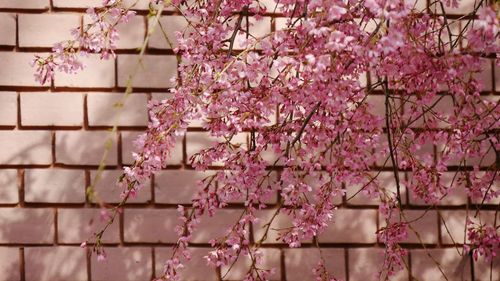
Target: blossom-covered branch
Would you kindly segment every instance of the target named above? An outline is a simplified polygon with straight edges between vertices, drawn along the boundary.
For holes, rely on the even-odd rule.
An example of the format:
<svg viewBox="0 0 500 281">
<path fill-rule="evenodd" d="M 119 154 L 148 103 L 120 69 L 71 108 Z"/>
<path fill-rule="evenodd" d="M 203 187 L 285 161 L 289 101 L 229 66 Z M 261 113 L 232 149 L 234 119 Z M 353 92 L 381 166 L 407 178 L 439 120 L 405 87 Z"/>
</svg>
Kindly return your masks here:
<svg viewBox="0 0 500 281">
<path fill-rule="evenodd" d="M 385 224 L 376 234 L 385 248 L 379 278 L 390 279 L 397 271 L 407 268 L 405 257 L 408 252 L 401 244 L 414 229 L 405 214 L 402 193 L 404 186 L 413 198 L 435 205 L 453 189 L 462 186 L 479 211 L 484 203 L 492 202 L 499 196 L 497 171 L 499 154 L 498 128 L 500 117 L 499 102 L 485 97 L 478 77 L 484 58 L 495 58 L 500 50 L 498 8 L 479 1 L 459 34 L 452 34 L 450 26 L 455 20 L 447 17 L 444 6 L 457 5 L 456 1 L 432 3 L 443 15 L 420 12 L 409 2 L 398 0 L 333 1 L 317 0 L 277 0 L 273 13 L 279 12 L 286 20 L 285 24 L 264 35 L 257 36 L 252 33 L 252 24 L 261 20 L 268 10 L 257 0 L 182 1 L 176 0 L 171 3 L 187 20 L 189 27 L 177 35 L 175 52 L 180 59 L 179 72 L 171 99 L 149 103 L 150 121 L 147 131 L 137 139 L 134 165 L 126 167 L 120 181 L 125 191 L 123 204 L 156 172 L 164 168 L 178 137 L 184 134 L 193 120 L 203 120 L 203 127 L 217 142 L 189 158 L 190 166 L 201 171 L 223 165 L 214 174 L 201 181 L 190 205 L 179 207 L 178 241 L 160 280 L 179 280 L 184 261 L 190 258 L 189 247 L 192 236 L 204 216 L 213 216 L 218 210 L 236 202 L 243 202 L 241 215 L 222 237 L 215 237 L 211 242 L 213 249 L 205 258 L 213 267 L 232 266 L 242 256 L 248 257 L 252 262 L 244 280 L 268 280 L 274 271 L 259 267 L 263 257 L 260 248 L 269 231 L 279 231 L 278 239 L 293 247 L 300 247 L 305 240 L 314 239 L 319 247 L 318 237 L 337 216 L 335 199 L 344 195 L 344 186 L 362 186 L 354 196 L 362 193 L 380 200 L 379 213 Z M 80 33 L 77 48 L 70 44 L 61 50 L 72 59 L 62 60 L 58 47 L 49 59 L 37 58 L 39 81 L 44 82 L 51 77 L 56 66 L 62 71 L 73 72 L 81 67 L 72 62 L 78 51 L 97 52 L 106 57 L 113 49 L 113 23 L 101 24 L 108 15 L 116 22 L 125 21 L 130 13 L 127 9 L 111 12 L 120 1 L 108 1 L 107 6 L 93 17 L 94 27 L 103 25 L 96 45 L 90 44 L 85 32 Z M 477 259 L 481 254 L 490 260 L 498 251 L 498 225 L 467 223 L 468 240 L 462 244 Z M 396 190 L 389 190 L 378 178 L 381 170 L 390 170 L 396 184 Z M 270 227 L 279 214 L 288 217 L 291 223 L 289 227 L 277 230 Z M 318 280 L 337 280 L 328 274 L 323 261 L 314 270 Z M 267 208 L 276 210 L 270 221 L 262 222 L 257 211 Z M 249 228 L 263 225 L 263 237 L 250 237 Z M 442 177 L 448 170 L 456 173 L 451 185 L 444 185 Z M 269 207 L 266 200 L 274 193 L 280 194 L 278 203 Z M 361 77 L 367 73 L 371 83 L 363 83 Z M 383 110 L 377 110 L 376 100 L 382 100 Z M 408 172 L 408 179 L 398 177 L 400 172 Z"/>
</svg>

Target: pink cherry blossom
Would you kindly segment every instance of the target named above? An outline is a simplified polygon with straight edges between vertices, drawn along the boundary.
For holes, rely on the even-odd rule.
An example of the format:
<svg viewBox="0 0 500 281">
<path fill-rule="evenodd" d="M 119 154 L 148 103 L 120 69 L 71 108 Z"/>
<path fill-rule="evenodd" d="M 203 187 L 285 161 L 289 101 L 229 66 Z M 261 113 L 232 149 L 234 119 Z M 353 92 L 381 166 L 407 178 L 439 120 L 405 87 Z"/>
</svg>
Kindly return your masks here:
<svg viewBox="0 0 500 281">
<path fill-rule="evenodd" d="M 491 225 L 481 224 L 476 224 L 469 220 L 467 223 L 467 237 L 470 242 L 468 244 L 464 245 L 464 249 L 468 252 L 472 251 L 473 256 L 475 260 L 478 260 L 479 256 L 483 256 L 489 262 L 496 257 L 500 246 L 500 235 L 498 231 L 498 227 L 495 227 Z"/>
<path fill-rule="evenodd" d="M 481 73 L 483 56 L 498 53 L 500 44 L 496 6 L 479 8 L 478 18 L 462 31 L 460 39 L 467 39 L 467 45 L 460 45 L 458 39 L 440 37 L 449 24 L 446 18 L 419 13 L 409 1 L 387 0 L 348 1 L 296 0 L 280 0 L 275 10 L 286 18 L 285 28 L 260 36 L 251 35 L 252 20 L 261 21 L 266 11 L 259 1 L 246 0 L 226 1 L 176 1 L 172 2 L 191 25 L 176 35 L 177 46 L 174 50 L 180 61 L 169 99 L 149 102 L 149 127 L 135 142 L 134 163 L 125 169 L 120 179 L 124 202 L 139 192 L 146 181 L 167 165 L 179 136 L 183 136 L 193 120 L 203 120 L 203 130 L 214 140 L 211 145 L 193 154 L 186 165 L 199 171 L 214 169 L 214 173 L 201 180 L 189 206 L 179 206 L 178 240 L 159 280 L 180 280 L 184 265 L 191 257 L 189 245 L 202 220 L 237 202 L 241 202 L 241 216 L 219 237 L 213 237 L 205 259 L 209 265 L 218 268 L 228 266 L 243 258 L 250 258 L 252 264 L 244 280 L 269 280 L 274 270 L 258 267 L 263 259 L 260 248 L 266 236 L 249 239 L 249 231 L 258 223 L 263 224 L 265 233 L 276 230 L 278 239 L 291 247 L 300 247 L 304 241 L 317 241 L 326 228 L 338 218 L 336 200 L 346 195 L 345 187 L 360 186 L 357 194 L 380 200 L 379 213 L 385 224 L 376 234 L 383 248 L 383 264 L 378 277 L 390 278 L 405 267 L 408 250 L 402 244 L 408 236 L 410 222 L 406 221 L 402 195 L 405 188 L 412 201 L 416 199 L 431 205 L 437 204 L 454 189 L 463 188 L 470 199 L 487 205 L 499 196 L 496 160 L 487 157 L 498 157 L 499 142 L 497 133 L 500 117 L 498 102 L 489 100 L 482 93 L 484 87 L 476 76 Z M 92 22 L 73 32 L 74 40 L 54 45 L 53 53 L 46 58 L 36 57 L 33 63 L 37 70 L 36 79 L 42 83 L 49 82 L 56 71 L 74 73 L 82 68 L 79 58 L 82 54 L 97 53 L 104 59 L 113 56 L 119 36 L 116 27 L 135 14 L 120 1 L 104 1 L 104 8 L 89 8 L 88 14 Z M 464 246 L 477 259 L 479 255 L 490 259 L 497 255 L 499 239 L 496 226 L 468 223 L 467 229 L 468 242 Z M 313 270 L 317 280 L 337 280 L 329 274 L 322 260 Z M 274 219 L 282 216 L 289 219 L 290 226 L 283 229 L 270 229 Z M 257 211 L 271 207 L 277 210 L 270 221 L 262 222 Z M 391 190 L 378 178 L 382 170 L 391 174 L 395 191 Z M 265 203 L 272 194 L 279 194 L 279 202 L 273 207 Z M 455 171 L 455 180 L 450 184 L 443 183 L 443 175 Z M 96 251 L 100 260 L 106 256 L 97 242 Z M 368 72 L 370 83 L 362 81 Z M 154 7 L 163 1 L 151 1 Z M 238 46 L 237 36 L 244 37 Z"/>
</svg>

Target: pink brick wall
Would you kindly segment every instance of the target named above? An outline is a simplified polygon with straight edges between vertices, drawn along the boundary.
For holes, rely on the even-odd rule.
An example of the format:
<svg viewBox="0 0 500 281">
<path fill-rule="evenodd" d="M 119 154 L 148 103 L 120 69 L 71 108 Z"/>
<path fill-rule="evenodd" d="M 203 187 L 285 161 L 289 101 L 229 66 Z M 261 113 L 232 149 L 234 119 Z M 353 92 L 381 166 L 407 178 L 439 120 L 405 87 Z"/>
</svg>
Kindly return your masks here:
<svg viewBox="0 0 500 281">
<path fill-rule="evenodd" d="M 205 175 L 191 169 L 187 162 L 188 156 L 210 143 L 205 134 L 195 127 L 189 129 L 187 135 L 180 139 L 167 169 L 159 173 L 144 188 L 137 198 L 130 201 L 119 218 L 104 235 L 108 258 L 106 262 L 97 262 L 95 256 L 88 258 L 79 245 L 100 228 L 99 206 L 85 197 L 85 187 L 91 184 L 103 153 L 116 110 L 113 106 L 119 99 L 137 57 L 132 50 L 140 46 L 147 32 L 147 1 L 139 1 L 137 17 L 127 26 L 121 28 L 121 39 L 116 60 L 102 61 L 92 56 L 84 61 L 88 67 L 77 76 L 57 74 L 51 87 L 37 85 L 33 77 L 33 71 L 28 63 L 36 53 L 49 52 L 52 43 L 67 38 L 69 29 L 84 23 L 85 6 L 101 4 L 102 0 L 0 0 L 0 280 L 138 281 L 150 279 L 161 274 L 162 265 L 176 239 L 173 228 L 177 222 L 176 205 L 188 203 L 196 188 L 194 183 Z M 420 238 L 453 281 L 458 268 L 464 270 L 464 280 L 489 280 L 489 264 L 478 262 L 472 270 L 469 262 L 461 263 L 461 258 L 452 247 L 444 222 L 455 241 L 463 241 L 463 229 L 466 198 L 463 190 L 458 190 L 440 203 L 439 209 L 425 212 L 428 206 L 412 199 L 404 192 L 408 218 L 424 217 L 411 225 L 424 234 L 420 237 L 410 236 L 406 245 L 410 250 L 410 272 L 420 280 L 441 280 L 440 273 L 419 242 Z M 112 147 L 107 158 L 107 166 L 96 189 L 104 201 L 111 204 L 119 202 L 120 190 L 113 185 L 123 165 L 131 163 L 132 139 L 146 127 L 148 118 L 146 104 L 148 100 L 162 97 L 172 83 L 167 79 L 177 72 L 176 60 L 160 35 L 153 35 L 143 61 L 144 67 L 135 78 L 134 86 L 138 89 L 125 103 L 125 114 L 118 120 L 119 130 L 111 135 Z M 357 191 L 356 187 L 348 186 L 346 196 L 338 201 L 337 219 L 321 237 L 328 270 L 344 280 L 371 280 L 381 262 L 380 255 L 382 246 L 374 234 L 382 224 L 377 215 L 377 201 L 360 197 L 347 203 L 345 199 Z M 303 249 L 287 249 L 285 244 L 275 243 L 276 234 L 271 232 L 264 244 L 267 266 L 276 267 L 275 280 L 312 280 L 310 269 L 320 258 L 311 241 L 305 241 Z M 184 280 L 218 280 L 228 268 L 218 271 L 207 268 L 201 258 L 207 253 L 208 240 L 219 233 L 239 215 L 236 209 L 220 211 L 216 217 L 203 221 L 200 232 L 193 236 L 193 260 L 188 263 Z M 500 70 L 489 60 L 485 60 L 486 69 L 482 76 L 487 92 L 483 94 L 498 99 L 500 92 Z M 168 12 L 160 21 L 169 30 L 182 28 L 185 24 L 181 17 Z M 227 280 L 241 280 L 250 262 L 242 259 L 227 276 Z M 272 26 L 268 17 L 256 27 L 255 34 L 279 27 L 280 19 Z M 456 15 L 467 13 L 474 1 L 462 0 L 465 8 L 449 10 Z M 270 208 L 261 212 L 261 218 L 272 217 L 275 196 L 269 199 Z M 496 258 L 492 280 L 500 280 L 500 261 Z M 273 227 L 286 227 L 290 223 L 285 217 L 275 220 Z M 261 230 L 256 224 L 248 234 L 259 238 Z M 409 280 L 409 272 L 402 272 L 394 280 Z M 377 104 L 383 100 L 375 95 L 369 102 Z M 417 7 L 425 7 L 426 1 L 418 1 Z M 389 174 L 387 185 L 394 186 Z M 486 206 L 494 210 L 496 205 Z M 412 176 L 402 173 L 401 177 Z"/>
</svg>

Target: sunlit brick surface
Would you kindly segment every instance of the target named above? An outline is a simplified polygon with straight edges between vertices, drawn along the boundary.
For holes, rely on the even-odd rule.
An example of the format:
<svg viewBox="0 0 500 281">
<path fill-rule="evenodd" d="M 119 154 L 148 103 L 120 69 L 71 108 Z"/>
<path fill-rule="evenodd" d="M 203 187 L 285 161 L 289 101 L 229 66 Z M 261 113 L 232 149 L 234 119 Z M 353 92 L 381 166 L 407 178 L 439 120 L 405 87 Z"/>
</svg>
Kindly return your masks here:
<svg viewBox="0 0 500 281">
<path fill-rule="evenodd" d="M 86 7 L 101 5 L 103 0 L 0 0 L 0 280 L 131 281 L 149 280 L 161 276 L 164 262 L 171 254 L 171 247 L 176 241 L 175 227 L 178 223 L 177 204 L 188 204 L 197 190 L 197 182 L 212 174 L 213 170 L 204 173 L 194 170 L 189 163 L 189 157 L 203 148 L 209 147 L 213 142 L 203 130 L 201 120 L 194 120 L 185 136 L 180 136 L 166 168 L 158 173 L 146 184 L 135 198 L 131 198 L 103 236 L 107 257 L 105 262 L 98 262 L 95 255 L 88 257 L 89 249 L 79 248 L 83 241 L 92 241 L 92 235 L 104 226 L 99 204 L 118 204 L 121 200 L 121 189 L 115 185 L 123 166 L 133 163 L 133 140 L 148 127 L 147 101 L 168 98 L 167 91 L 173 84 L 170 78 L 177 75 L 177 61 L 172 50 L 159 29 L 153 33 L 141 63 L 137 52 L 151 27 L 151 18 L 147 18 L 148 0 L 127 0 L 128 5 L 137 2 L 138 16 L 121 28 L 116 58 L 103 61 L 96 54 L 83 59 L 86 69 L 75 75 L 57 73 L 52 85 L 40 86 L 33 78 L 33 69 L 29 64 L 35 55 L 49 52 L 53 43 L 70 38 L 70 28 L 81 26 L 86 20 L 84 15 Z M 383 260 L 383 246 L 375 232 L 386 224 L 377 213 L 379 201 L 362 193 L 352 200 L 346 201 L 359 191 L 360 185 L 345 186 L 346 194 L 335 197 L 338 208 L 332 224 L 314 241 L 302 241 L 304 248 L 290 249 L 278 237 L 276 230 L 290 227 L 291 221 L 281 214 L 272 223 L 271 230 L 263 241 L 263 268 L 276 268 L 271 280 L 313 280 L 312 269 L 321 259 L 315 243 L 321 245 L 327 271 L 340 280 L 353 281 L 373 281 Z M 406 219 L 412 222 L 409 237 L 402 246 L 408 249 L 407 268 L 395 276 L 394 280 L 445 280 L 441 272 L 448 274 L 448 280 L 500 280 L 500 260 L 498 256 L 491 264 L 484 261 L 471 263 L 470 258 L 462 254 L 466 218 L 474 215 L 469 203 L 463 188 L 456 188 L 440 201 L 437 208 L 433 208 L 402 190 Z M 186 265 L 183 280 L 242 280 L 251 263 L 248 257 L 242 257 L 227 274 L 228 266 L 218 269 L 208 268 L 203 258 L 210 249 L 210 239 L 221 235 L 241 216 L 242 202 L 235 202 L 230 209 L 219 211 L 213 218 L 205 218 L 192 238 L 192 259 Z M 491 58 L 484 58 L 484 72 L 478 74 L 485 87 L 484 98 L 498 100 L 500 96 L 500 70 Z M 276 192 L 268 198 L 269 206 L 257 213 L 261 220 L 247 230 L 253 242 L 263 237 L 263 227 L 276 211 L 278 196 Z M 258 35 L 286 27 L 286 19 L 270 12 L 251 31 Z M 187 22 L 171 8 L 159 21 L 173 40 L 175 32 L 186 28 Z M 456 18 L 473 11 L 475 0 L 461 0 L 461 8 L 445 8 L 446 12 Z M 375 94 L 368 99 L 375 114 L 384 114 L 384 96 Z M 382 185 L 393 193 L 396 189 L 392 172 L 386 170 L 380 174 Z M 133 85 L 138 90 L 120 104 L 130 76 L 138 66 Z M 109 149 L 104 170 L 96 183 L 97 171 L 108 140 Z M 435 108 L 444 115 L 453 99 L 446 97 Z M 428 143 L 422 149 L 440 155 L 440 145 Z M 494 222 L 496 205 L 487 205 L 490 210 L 483 219 Z M 232 142 L 247 146 L 248 136 L 241 133 Z M 85 187 L 95 184 L 95 197 L 86 198 Z M 425 10 L 429 1 L 411 1 L 420 10 Z M 441 181 L 451 184 L 453 173 L 442 175 Z M 274 8 L 274 0 L 261 1 L 271 12 Z M 481 165 L 489 165 L 496 160 L 492 153 Z M 370 84 L 370 76 L 364 73 L 361 84 Z M 116 120 L 115 114 L 122 105 L 125 112 Z M 400 178 L 409 180 L 412 175 L 401 171 Z M 375 167 L 384 165 L 385 158 L 376 160 Z M 270 150 L 265 157 L 271 162 L 274 156 Z M 418 120 L 411 126 L 417 128 L 423 120 Z M 387 140 L 381 139 L 381 144 L 387 146 Z M 109 132 L 117 124 L 117 132 Z"/>
</svg>

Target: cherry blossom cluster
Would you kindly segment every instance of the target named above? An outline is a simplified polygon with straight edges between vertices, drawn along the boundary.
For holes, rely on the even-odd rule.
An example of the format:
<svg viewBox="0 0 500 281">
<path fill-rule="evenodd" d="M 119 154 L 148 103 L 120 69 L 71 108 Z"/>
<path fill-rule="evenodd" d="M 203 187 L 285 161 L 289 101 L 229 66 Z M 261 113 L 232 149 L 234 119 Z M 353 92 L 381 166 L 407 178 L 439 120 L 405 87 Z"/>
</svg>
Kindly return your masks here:
<svg viewBox="0 0 500 281">
<path fill-rule="evenodd" d="M 469 44 L 471 49 L 479 52 L 498 53 L 499 51 L 499 42 L 500 38 L 498 38 L 499 28 L 499 20 L 496 12 L 488 7 L 481 7 L 478 11 L 478 19 L 472 26 L 471 30 L 468 35 Z"/>
<path fill-rule="evenodd" d="M 259 21 L 262 8 L 257 1 L 224 1 L 220 3 L 198 3 L 185 7 L 195 29 L 179 37 L 177 51 L 182 57 L 180 84 L 173 92 L 177 98 L 183 90 L 189 93 L 184 99 L 192 102 L 187 118 L 206 120 L 204 127 L 214 136 L 223 140 L 193 156 L 189 161 L 196 169 L 203 170 L 223 162 L 225 170 L 216 173 L 216 181 L 201 184 L 201 192 L 194 198 L 189 224 L 198 221 L 205 213 L 211 214 L 230 203 L 244 199 L 246 209 L 227 235 L 213 243 L 215 250 L 206 257 L 213 266 L 232 264 L 236 258 L 249 252 L 246 227 L 259 221 L 254 210 L 265 207 L 266 194 L 277 191 L 282 195 L 277 215 L 284 214 L 292 220 L 292 226 L 280 232 L 279 237 L 291 247 L 299 247 L 302 241 L 318 236 L 335 217 L 334 197 L 342 195 L 342 184 L 367 186 L 375 197 L 381 197 L 387 209 L 398 208 L 401 201 L 399 189 L 391 195 L 368 171 L 379 158 L 385 160 L 384 166 L 412 173 L 409 180 L 396 180 L 410 189 L 411 195 L 434 205 L 455 186 L 446 186 L 440 179 L 450 166 L 474 166 L 475 170 L 458 172 L 458 178 L 475 178 L 474 182 L 496 181 L 496 172 L 479 172 L 480 163 L 488 152 L 498 147 L 498 138 L 489 131 L 498 126 L 499 111 L 496 102 L 483 99 L 480 94 L 481 85 L 472 74 L 481 72 L 481 59 L 475 52 L 489 52 L 491 47 L 472 45 L 459 48 L 453 40 L 446 41 L 437 36 L 447 28 L 444 18 L 419 14 L 405 1 L 280 1 L 279 10 L 289 18 L 284 29 L 256 39 L 241 26 L 241 13 L 252 14 Z M 399 222 L 390 224 L 379 232 L 380 239 L 386 245 L 384 270 L 389 276 L 402 268 L 407 251 L 398 245 L 407 237 L 407 223 L 402 216 Z M 369 93 L 378 90 L 360 85 L 359 76 L 368 71 L 385 98 L 385 115 L 372 114 Z M 477 192 L 487 201 L 497 197 L 497 191 L 469 181 L 466 189 Z M 436 101 L 446 98 L 443 91 L 454 100 L 448 116 L 434 109 Z M 240 42 L 244 50 L 239 53 L 233 51 L 235 34 L 247 35 Z M 496 30 L 498 23 L 490 19 L 483 22 L 485 34 Z M 438 159 L 423 148 L 430 143 L 439 147 L 441 152 Z M 268 166 L 281 168 L 279 177 L 270 180 Z M 313 186 L 305 177 L 311 177 L 322 183 L 318 186 Z M 247 143 L 238 142 L 238 136 L 247 133 Z M 166 280 L 176 279 L 175 275 L 165 275 Z M 472 36 L 478 29 L 472 29 L 466 36 Z M 279 118 L 275 124 L 271 120 L 275 114 Z M 272 222 L 266 222 L 266 234 Z M 326 172 L 328 179 L 324 180 L 321 172 Z"/>
<path fill-rule="evenodd" d="M 384 261 L 383 265 L 379 272 L 380 276 L 385 273 L 389 277 L 404 268 L 405 262 L 403 259 L 408 254 L 408 250 L 403 248 L 398 244 L 405 240 L 408 236 L 408 224 L 406 223 L 396 222 L 398 223 L 392 223 L 380 229 L 378 235 L 380 240 L 385 244 Z"/>
<path fill-rule="evenodd" d="M 222 167 L 201 181 L 190 206 L 179 206 L 178 240 L 159 280 L 179 280 L 185 261 L 190 260 L 189 243 L 201 220 L 232 204 L 242 203 L 241 215 L 222 236 L 211 240 L 212 249 L 205 257 L 209 265 L 216 267 L 231 266 L 239 259 L 252 260 L 245 280 L 268 280 L 274 271 L 263 267 L 261 245 L 268 237 L 270 231 L 278 231 L 278 239 L 295 248 L 312 239 L 320 246 L 319 236 L 337 217 L 335 199 L 345 197 L 345 186 L 360 186 L 356 196 L 368 195 L 381 201 L 379 210 L 386 223 L 376 234 L 385 248 L 380 275 L 392 276 L 404 267 L 407 250 L 399 244 L 406 240 L 411 223 L 404 214 L 402 192 L 405 187 L 411 197 L 432 205 L 437 203 L 454 188 L 463 188 L 474 203 L 491 204 L 499 197 L 497 169 L 499 141 L 500 106 L 497 101 L 485 97 L 478 76 L 483 68 L 485 57 L 496 58 L 500 46 L 497 7 L 481 3 L 475 7 L 470 20 L 458 36 L 451 34 L 449 18 L 417 10 L 412 1 L 392 0 L 280 0 L 271 8 L 256 0 L 176 1 L 150 1 L 155 4 L 171 4 L 186 18 L 188 26 L 176 35 L 175 53 L 181 58 L 176 86 L 170 90 L 171 98 L 149 103 L 150 122 L 146 132 L 137 139 L 134 165 L 126 167 L 120 181 L 124 189 L 124 201 L 135 194 L 154 173 L 165 167 L 177 139 L 183 136 L 192 121 L 202 119 L 204 128 L 214 140 L 213 145 L 194 154 L 187 163 L 199 171 Z M 104 9 L 88 11 L 93 23 L 75 33 L 76 39 L 53 49 L 54 53 L 48 59 L 36 58 L 38 81 L 45 82 L 52 78 L 54 69 L 72 73 L 82 67 L 78 62 L 79 53 L 99 53 L 104 58 L 112 54 L 117 37 L 115 23 L 126 21 L 133 13 L 119 5 L 121 1 L 105 1 Z M 494 225 L 469 226 L 467 249 L 491 259 L 498 251 L 498 227 Z M 285 19 L 284 26 L 257 37 L 252 31 L 254 24 L 262 20 L 266 12 L 280 13 Z M 323 259 L 313 271 L 319 280 L 337 280 L 327 272 Z M 394 189 L 388 188 L 378 176 L 383 168 L 393 173 Z M 289 219 L 290 227 L 278 230 L 271 226 L 278 217 Z M 275 210 L 271 220 L 265 221 L 258 216 L 258 211 L 265 208 Z M 443 181 L 443 175 L 451 170 L 456 172 L 451 184 Z M 260 223 L 263 233 L 259 238 L 249 232 Z M 279 203 L 272 205 L 265 203 L 275 193 L 279 193 Z M 447 5 L 458 6 L 458 1 L 445 1 Z M 399 175 L 407 171 L 408 179 Z M 370 81 L 362 81 L 367 73 Z"/>
<path fill-rule="evenodd" d="M 496 257 L 499 250 L 500 244 L 500 236 L 498 232 L 498 226 L 496 227 L 489 225 L 479 223 L 475 223 L 468 219 L 467 224 L 467 238 L 470 242 L 464 246 L 465 251 L 468 252 L 472 251 L 472 255 L 476 261 L 480 256 L 484 256 L 486 260 L 490 262 Z"/>
<path fill-rule="evenodd" d="M 80 57 L 95 53 L 100 55 L 101 59 L 107 59 L 111 56 L 115 56 L 116 43 L 119 38 L 117 27 L 119 24 L 126 23 L 135 15 L 135 12 L 121 5 L 122 0 L 103 0 L 102 7 L 87 9 L 85 19 L 86 23 L 81 27 L 76 27 L 71 30 L 72 40 L 56 43 L 53 47 L 51 52 L 47 57 L 36 56 L 30 64 L 36 67 L 35 80 L 42 84 L 50 83 L 54 78 L 55 71 L 72 74 L 76 73 L 84 67 Z"/>
</svg>

